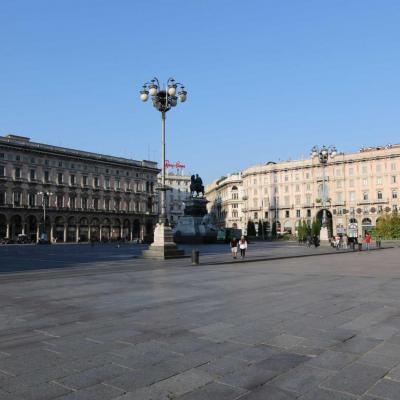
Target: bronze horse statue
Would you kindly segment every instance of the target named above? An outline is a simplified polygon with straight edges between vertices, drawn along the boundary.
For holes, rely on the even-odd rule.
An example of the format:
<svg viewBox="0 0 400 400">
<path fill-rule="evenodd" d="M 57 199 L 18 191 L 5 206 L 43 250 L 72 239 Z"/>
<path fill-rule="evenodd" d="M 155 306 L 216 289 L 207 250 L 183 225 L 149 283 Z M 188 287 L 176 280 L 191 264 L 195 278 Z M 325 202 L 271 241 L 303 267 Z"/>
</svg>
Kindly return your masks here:
<svg viewBox="0 0 400 400">
<path fill-rule="evenodd" d="M 199 197 L 200 195 L 204 196 L 204 187 L 201 179 L 198 174 L 191 176 L 190 192 L 192 197 Z"/>
</svg>

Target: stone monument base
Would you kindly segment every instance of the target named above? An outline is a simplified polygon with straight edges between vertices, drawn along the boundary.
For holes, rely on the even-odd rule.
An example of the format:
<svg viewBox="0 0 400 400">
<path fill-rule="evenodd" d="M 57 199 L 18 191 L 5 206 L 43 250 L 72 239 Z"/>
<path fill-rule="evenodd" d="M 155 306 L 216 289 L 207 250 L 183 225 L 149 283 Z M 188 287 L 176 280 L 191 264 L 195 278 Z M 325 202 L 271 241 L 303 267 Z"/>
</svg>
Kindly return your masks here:
<svg viewBox="0 0 400 400">
<path fill-rule="evenodd" d="M 173 233 L 175 242 L 178 243 L 198 244 L 205 243 L 215 243 L 217 236 L 217 229 L 212 222 L 210 217 L 207 212 L 207 199 L 203 197 L 197 198 L 191 198 L 185 200 L 185 206 L 184 215 L 179 218 L 177 225 L 174 229 Z"/>
<path fill-rule="evenodd" d="M 320 234 L 320 243 L 324 244 L 329 243 L 329 238 L 328 227 L 324 226 L 325 227 L 321 227 Z"/>
<path fill-rule="evenodd" d="M 173 236 L 171 227 L 162 223 L 157 223 L 154 233 L 154 242 L 150 246 L 148 250 L 143 251 L 142 256 L 143 258 L 158 259 L 167 259 L 180 258 L 185 257 L 184 250 L 179 249 L 173 240 Z"/>
</svg>

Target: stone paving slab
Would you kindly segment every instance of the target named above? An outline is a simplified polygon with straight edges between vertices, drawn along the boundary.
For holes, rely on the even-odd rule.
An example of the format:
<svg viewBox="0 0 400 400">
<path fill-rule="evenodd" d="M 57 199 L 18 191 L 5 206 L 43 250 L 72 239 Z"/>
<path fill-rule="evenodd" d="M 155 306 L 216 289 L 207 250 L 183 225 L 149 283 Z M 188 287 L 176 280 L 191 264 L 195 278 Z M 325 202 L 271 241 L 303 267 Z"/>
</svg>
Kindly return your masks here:
<svg viewBox="0 0 400 400">
<path fill-rule="evenodd" d="M 99 267 L 99 274 L 95 273 L 94 266 L 53 271 L 40 271 L 0 277 L 0 400 L 69 400 L 190 399 L 355 400 L 400 400 L 400 286 L 399 247 L 382 251 L 327 255 L 270 261 L 189 267 L 177 262 L 128 268 L 124 262 Z"/>
</svg>

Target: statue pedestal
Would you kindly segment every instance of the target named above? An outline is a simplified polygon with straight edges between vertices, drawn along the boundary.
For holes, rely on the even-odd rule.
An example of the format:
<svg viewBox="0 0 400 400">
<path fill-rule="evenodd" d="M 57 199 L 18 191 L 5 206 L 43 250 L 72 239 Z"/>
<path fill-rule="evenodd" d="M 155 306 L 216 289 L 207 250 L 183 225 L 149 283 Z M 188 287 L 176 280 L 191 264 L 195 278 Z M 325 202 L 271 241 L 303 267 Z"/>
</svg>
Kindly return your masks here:
<svg viewBox="0 0 400 400">
<path fill-rule="evenodd" d="M 180 258 L 185 257 L 184 250 L 178 249 L 177 245 L 173 242 L 173 235 L 171 227 L 162 223 L 157 223 L 154 233 L 154 242 L 150 246 L 148 250 L 143 251 L 142 256 L 143 258 L 158 259 L 167 259 Z"/>
<path fill-rule="evenodd" d="M 327 243 L 329 243 L 329 238 L 328 229 L 325 225 L 325 227 L 321 227 L 320 234 L 320 242 L 323 243 L 324 241 L 325 245 Z"/>
<path fill-rule="evenodd" d="M 193 197 L 184 201 L 185 205 L 184 216 L 180 217 L 176 226 L 173 231 L 175 243 L 188 243 L 192 244 L 197 243 L 212 243 L 216 242 L 217 234 L 217 229 L 213 224 L 210 217 L 207 213 L 207 199 L 203 197 Z"/>
</svg>

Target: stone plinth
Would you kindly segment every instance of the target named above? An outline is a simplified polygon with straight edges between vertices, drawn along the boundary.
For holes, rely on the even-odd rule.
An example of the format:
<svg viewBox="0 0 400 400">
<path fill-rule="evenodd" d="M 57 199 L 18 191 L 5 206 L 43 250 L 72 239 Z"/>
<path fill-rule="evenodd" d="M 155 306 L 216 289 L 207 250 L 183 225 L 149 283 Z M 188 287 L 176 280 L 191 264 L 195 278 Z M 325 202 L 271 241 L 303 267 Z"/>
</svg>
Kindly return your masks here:
<svg viewBox="0 0 400 400">
<path fill-rule="evenodd" d="M 211 216 L 207 214 L 207 199 L 202 197 L 193 197 L 185 200 L 185 208 L 184 213 L 185 215 L 179 218 L 178 223 L 173 232 L 175 242 L 180 243 L 212 243 L 216 241 L 217 235 L 217 229 L 213 223 L 212 224 Z"/>
<path fill-rule="evenodd" d="M 320 232 L 320 242 L 329 242 L 329 240 L 328 227 L 324 226 L 322 226 Z"/>
<path fill-rule="evenodd" d="M 154 233 L 154 242 L 150 245 L 148 250 L 143 251 L 142 255 L 144 258 L 159 259 L 163 259 L 180 258 L 185 256 L 183 250 L 179 249 L 173 240 L 173 236 L 171 227 L 166 225 L 162 223 L 157 223 Z"/>
</svg>

